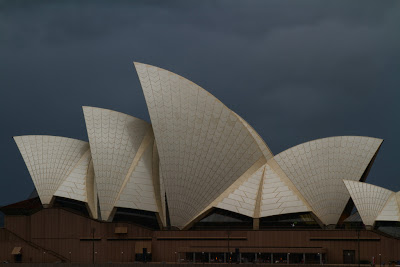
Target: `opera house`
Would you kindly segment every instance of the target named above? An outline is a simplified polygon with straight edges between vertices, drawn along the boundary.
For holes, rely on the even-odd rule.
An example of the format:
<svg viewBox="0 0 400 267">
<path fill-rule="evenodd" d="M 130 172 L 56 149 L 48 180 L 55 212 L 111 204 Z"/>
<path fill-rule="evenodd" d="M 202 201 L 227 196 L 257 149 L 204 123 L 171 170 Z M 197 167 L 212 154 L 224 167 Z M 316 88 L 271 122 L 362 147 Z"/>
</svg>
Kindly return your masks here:
<svg viewBox="0 0 400 267">
<path fill-rule="evenodd" d="M 383 139 L 355 136 L 328 137 L 304 143 L 274 155 L 264 141 L 246 121 L 201 87 L 178 75 L 150 65 L 135 63 L 152 123 L 119 112 L 95 107 L 82 107 L 89 142 L 63 137 L 30 135 L 13 137 L 32 178 L 36 191 L 26 200 L 0 208 L 5 215 L 5 225 L 0 230 L 0 262 L 66 262 L 89 263 L 114 262 L 226 263 L 339 264 L 355 264 L 359 262 L 386 262 L 400 259 L 400 194 L 365 182 Z"/>
</svg>

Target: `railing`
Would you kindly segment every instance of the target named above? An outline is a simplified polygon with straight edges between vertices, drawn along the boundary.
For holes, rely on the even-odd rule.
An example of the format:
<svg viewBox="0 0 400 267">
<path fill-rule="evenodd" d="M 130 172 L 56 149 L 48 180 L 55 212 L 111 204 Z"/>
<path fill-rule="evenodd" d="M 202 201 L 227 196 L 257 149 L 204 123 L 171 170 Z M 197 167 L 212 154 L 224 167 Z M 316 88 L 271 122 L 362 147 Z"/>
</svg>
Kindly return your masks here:
<svg viewBox="0 0 400 267">
<path fill-rule="evenodd" d="M 64 262 L 68 262 L 69 260 L 65 257 L 59 254 L 54 251 L 47 249 L 37 244 L 25 239 L 17 234 L 5 228 L 3 229 L 9 233 L 9 234 L 13 235 L 19 239 L 20 239 L 29 245 L 39 250 L 41 250 L 46 253 L 48 253 L 54 256 Z"/>
</svg>

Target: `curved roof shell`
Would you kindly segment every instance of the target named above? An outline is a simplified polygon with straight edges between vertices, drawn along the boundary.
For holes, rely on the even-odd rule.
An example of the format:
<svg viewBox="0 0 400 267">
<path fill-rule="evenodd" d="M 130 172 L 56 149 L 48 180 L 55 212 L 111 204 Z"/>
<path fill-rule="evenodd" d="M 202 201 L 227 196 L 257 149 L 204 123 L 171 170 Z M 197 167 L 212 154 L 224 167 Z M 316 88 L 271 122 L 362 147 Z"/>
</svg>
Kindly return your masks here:
<svg viewBox="0 0 400 267">
<path fill-rule="evenodd" d="M 275 156 L 274 158 L 283 171 L 304 197 L 309 204 L 312 210 L 325 225 L 336 224 L 340 217 L 350 197 L 349 193 L 342 181 L 344 179 L 354 181 L 359 181 L 379 148 L 383 140 L 375 138 L 352 136 L 341 136 L 320 139 L 304 143 L 291 148 Z"/>
<path fill-rule="evenodd" d="M 256 164 L 251 167 L 248 172 L 247 172 L 234 183 L 223 193 L 210 205 L 204 210 L 206 211 L 213 207 L 215 207 L 226 210 L 238 213 L 250 217 L 254 217 L 258 199 L 260 186 L 263 177 L 265 166 L 258 167 L 262 164 Z"/>
<path fill-rule="evenodd" d="M 376 221 L 400 221 L 400 214 L 399 193 L 394 193 L 389 199 L 379 214 L 376 219 Z"/>
<path fill-rule="evenodd" d="M 144 150 L 142 153 L 136 166 L 129 177 L 129 179 L 123 187 L 115 205 L 119 207 L 137 209 L 149 211 L 158 212 L 159 210 L 156 201 L 152 175 L 153 175 L 152 171 L 153 165 L 152 167 L 153 146 L 154 138 L 149 138 L 148 142 L 145 146 Z"/>
<path fill-rule="evenodd" d="M 150 65 L 135 63 L 136 68 L 145 97 L 153 127 L 160 159 L 160 167 L 167 196 L 171 222 L 175 226 L 181 228 L 187 224 L 249 169 L 256 162 L 261 158 L 265 158 L 264 153 L 244 122 L 233 112 L 212 95 L 196 84 L 176 74 Z"/>
<path fill-rule="evenodd" d="M 399 220 L 400 194 L 356 182 L 365 178 L 383 140 L 375 138 L 352 136 L 343 136 L 318 139 L 295 146 L 274 156 L 264 141 L 247 122 L 198 85 L 176 74 L 150 65 L 135 63 L 153 125 L 129 115 L 106 109 L 91 107 L 83 107 L 89 142 L 54 136 L 20 136 L 15 139 L 30 173 L 43 205 L 49 205 L 54 195 L 86 202 L 92 217 L 111 221 L 116 207 L 149 211 L 157 213 L 159 219 L 166 225 L 168 208 L 171 225 L 186 229 L 213 208 L 223 209 L 254 218 L 301 212 L 312 212 L 318 217 L 319 222 L 328 225 L 337 223 L 351 195 L 364 221 L 370 225 L 376 220 Z"/>
<path fill-rule="evenodd" d="M 142 156 L 152 139 L 152 132 L 151 125 L 144 121 L 120 112 L 100 108 L 90 107 L 83 107 L 91 151 L 93 159 L 94 172 L 96 177 L 97 190 L 99 199 L 101 218 L 104 220 L 111 220 L 113 210 L 117 205 L 135 207 L 140 207 L 133 201 L 139 197 L 141 201 L 147 196 L 138 196 L 136 189 L 132 190 L 131 186 L 136 187 L 144 180 L 148 180 L 152 181 L 151 173 L 138 174 L 143 166 L 138 166 Z M 132 201 L 126 199 L 129 194 Z"/>
<path fill-rule="evenodd" d="M 73 199 L 84 202 L 87 202 L 86 181 L 89 165 L 91 158 L 91 154 L 89 148 L 76 165 L 76 166 L 67 177 L 63 181 L 57 190 L 53 195 L 57 196 Z"/>
<path fill-rule="evenodd" d="M 352 198 L 361 217 L 364 224 L 367 225 L 372 226 L 376 220 L 387 221 L 399 221 L 399 209 L 396 197 L 396 193 L 381 187 L 366 183 L 354 181 L 344 180 L 343 182 L 347 188 Z"/>
<path fill-rule="evenodd" d="M 257 218 L 292 213 L 311 211 L 307 203 L 286 176 L 276 171 L 277 166 L 271 161 L 269 161 L 256 170 L 250 168 L 250 173 L 241 177 L 234 183 L 209 206 L 227 210 L 251 217 Z"/>
<path fill-rule="evenodd" d="M 86 188 L 83 187 L 86 182 L 86 172 L 88 167 L 90 155 L 89 144 L 86 142 L 74 139 L 55 136 L 39 135 L 16 136 L 14 139 L 26 164 L 41 201 L 43 205 L 48 205 L 55 194 L 81 201 L 87 201 Z"/>
</svg>

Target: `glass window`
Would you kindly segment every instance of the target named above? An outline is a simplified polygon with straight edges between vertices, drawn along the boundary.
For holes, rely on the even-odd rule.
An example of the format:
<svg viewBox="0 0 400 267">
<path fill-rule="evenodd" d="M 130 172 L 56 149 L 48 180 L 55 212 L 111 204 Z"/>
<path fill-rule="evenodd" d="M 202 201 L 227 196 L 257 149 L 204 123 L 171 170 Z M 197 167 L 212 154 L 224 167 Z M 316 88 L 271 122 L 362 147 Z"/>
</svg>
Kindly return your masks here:
<svg viewBox="0 0 400 267">
<path fill-rule="evenodd" d="M 292 264 L 299 264 L 304 263 L 303 254 L 304 253 L 290 253 L 289 256 L 289 263 Z"/>
<path fill-rule="evenodd" d="M 193 262 L 193 259 L 194 253 L 190 252 L 186 252 L 185 254 L 185 258 L 180 261 L 189 262 Z"/>
<path fill-rule="evenodd" d="M 251 263 L 255 262 L 255 253 L 242 253 L 241 256 L 241 262 L 244 263 Z"/>
<path fill-rule="evenodd" d="M 238 255 L 236 253 L 232 252 L 228 253 L 226 253 L 226 262 L 229 263 L 234 263 L 238 262 Z"/>
<path fill-rule="evenodd" d="M 213 263 L 224 263 L 224 253 L 211 253 L 210 256 L 210 262 Z"/>
<path fill-rule="evenodd" d="M 205 263 L 209 261 L 208 255 L 208 251 L 207 253 L 205 252 L 196 252 L 195 255 L 195 262 L 198 263 Z"/>
<path fill-rule="evenodd" d="M 257 262 L 262 263 L 271 263 L 271 253 L 258 253 L 257 256 Z"/>
<path fill-rule="evenodd" d="M 308 212 L 304 213 L 300 213 L 286 214 L 279 215 L 260 218 L 260 229 L 275 228 L 281 228 L 302 229 L 307 228 L 316 229 L 320 229 L 319 224 L 315 220 L 312 214 Z"/>
<path fill-rule="evenodd" d="M 274 253 L 273 256 L 273 263 L 287 263 L 287 253 Z"/>
<path fill-rule="evenodd" d="M 306 253 L 306 263 L 309 264 L 319 264 L 320 262 L 320 257 L 318 253 Z"/>
</svg>

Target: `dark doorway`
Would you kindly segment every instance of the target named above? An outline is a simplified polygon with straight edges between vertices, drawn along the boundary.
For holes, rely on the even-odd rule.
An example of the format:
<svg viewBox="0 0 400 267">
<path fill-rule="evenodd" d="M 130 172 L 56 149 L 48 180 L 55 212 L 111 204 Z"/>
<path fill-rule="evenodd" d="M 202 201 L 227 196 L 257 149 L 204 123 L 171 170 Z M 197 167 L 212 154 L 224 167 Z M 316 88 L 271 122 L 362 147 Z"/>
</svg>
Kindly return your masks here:
<svg viewBox="0 0 400 267">
<path fill-rule="evenodd" d="M 346 264 L 355 264 L 355 250 L 343 250 L 343 263 Z"/>
<path fill-rule="evenodd" d="M 292 264 L 297 264 L 304 263 L 304 255 L 301 253 L 290 253 L 289 256 L 289 263 Z"/>
<path fill-rule="evenodd" d="M 17 263 L 21 263 L 22 261 L 22 254 L 17 254 L 15 255 L 14 256 L 14 262 Z"/>
</svg>

